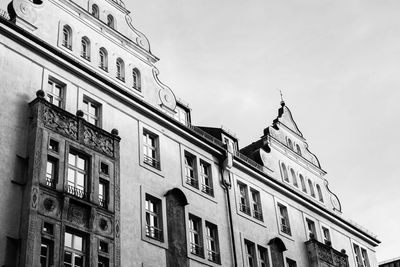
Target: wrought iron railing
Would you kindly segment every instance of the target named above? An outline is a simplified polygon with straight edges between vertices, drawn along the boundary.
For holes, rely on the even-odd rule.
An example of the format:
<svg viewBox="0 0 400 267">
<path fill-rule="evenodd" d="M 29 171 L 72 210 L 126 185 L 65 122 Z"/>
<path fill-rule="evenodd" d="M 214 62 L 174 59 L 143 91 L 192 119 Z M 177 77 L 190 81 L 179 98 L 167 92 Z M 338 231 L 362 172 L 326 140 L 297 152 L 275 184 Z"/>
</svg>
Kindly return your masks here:
<svg viewBox="0 0 400 267">
<path fill-rule="evenodd" d="M 163 241 L 163 233 L 162 229 L 160 229 L 150 225 L 146 225 L 146 235 L 147 237 L 161 241 Z"/>
<path fill-rule="evenodd" d="M 216 263 L 220 263 L 220 254 L 218 252 L 210 250 L 207 250 L 207 258 L 208 260 Z"/>
<path fill-rule="evenodd" d="M 193 243 L 190 243 L 190 253 L 191 253 L 198 256 L 203 257 L 204 257 L 204 253 L 203 248 L 201 245 Z"/>
<path fill-rule="evenodd" d="M 240 211 L 245 213 L 249 215 L 250 215 L 251 211 L 249 206 L 244 204 L 240 204 Z"/>
<path fill-rule="evenodd" d="M 156 159 L 147 155 L 144 155 L 144 163 L 153 167 L 157 169 L 160 169 L 160 164 L 159 160 Z"/>
<path fill-rule="evenodd" d="M 55 179 L 48 177 L 46 177 L 46 186 L 53 188 L 55 188 L 55 183 L 56 185 L 55 181 L 56 183 Z"/>
<path fill-rule="evenodd" d="M 198 188 L 198 180 L 194 177 L 186 176 L 186 182 L 187 184 L 192 186 L 193 187 Z"/>
<path fill-rule="evenodd" d="M 281 224 L 281 232 L 285 233 L 286 234 L 291 235 L 291 230 L 290 226 L 285 224 Z"/>
<path fill-rule="evenodd" d="M 68 185 L 67 184 L 66 189 L 67 193 L 82 199 L 85 198 L 85 191 L 74 186 Z"/>
<path fill-rule="evenodd" d="M 207 185 L 203 184 L 202 185 L 201 191 L 209 195 L 213 196 L 214 192 L 213 193 L 213 188 Z"/>
</svg>

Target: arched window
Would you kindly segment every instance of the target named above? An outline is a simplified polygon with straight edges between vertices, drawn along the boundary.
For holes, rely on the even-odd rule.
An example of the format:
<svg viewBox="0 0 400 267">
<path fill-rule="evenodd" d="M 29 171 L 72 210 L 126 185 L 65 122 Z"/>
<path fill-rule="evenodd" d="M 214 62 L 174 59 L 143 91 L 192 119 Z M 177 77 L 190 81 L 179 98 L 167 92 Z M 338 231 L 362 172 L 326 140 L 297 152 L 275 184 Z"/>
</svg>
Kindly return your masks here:
<svg viewBox="0 0 400 267">
<path fill-rule="evenodd" d="M 309 187 L 310 189 L 310 193 L 312 197 L 315 197 L 315 193 L 313 184 L 311 180 L 308 180 Z"/>
<path fill-rule="evenodd" d="M 319 201 L 324 202 L 322 192 L 319 184 L 316 185 L 318 195 Z"/>
<path fill-rule="evenodd" d="M 70 26 L 66 25 L 64 25 L 63 30 L 63 34 L 62 39 L 63 37 L 62 44 L 63 46 L 71 50 L 72 50 L 72 30 Z"/>
<path fill-rule="evenodd" d="M 94 17 L 98 19 L 99 17 L 99 12 L 100 14 L 98 6 L 95 4 L 92 5 L 92 10 L 91 12 Z"/>
<path fill-rule="evenodd" d="M 296 151 L 298 155 L 299 153 L 300 157 L 302 155 L 300 147 L 297 143 L 296 145 Z"/>
<path fill-rule="evenodd" d="M 281 163 L 282 171 L 283 179 L 288 182 L 289 182 L 288 172 L 286 167 L 284 163 Z"/>
<path fill-rule="evenodd" d="M 125 81 L 125 68 L 124 61 L 120 58 L 119 57 L 116 61 L 116 77 L 121 80 L 124 81 Z"/>
<path fill-rule="evenodd" d="M 134 68 L 132 72 L 133 84 L 133 88 L 136 90 L 141 91 L 141 79 L 140 75 L 141 77 L 139 70 L 136 68 Z"/>
<path fill-rule="evenodd" d="M 81 57 L 83 57 L 85 59 L 90 61 L 90 41 L 87 37 L 83 37 L 81 41 Z"/>
<path fill-rule="evenodd" d="M 307 193 L 306 185 L 305 182 L 304 178 L 302 174 L 299 175 L 299 176 L 302 189 L 303 192 Z"/>
<path fill-rule="evenodd" d="M 296 175 L 294 170 L 292 169 L 290 169 L 293 182 L 293 185 L 297 187 L 298 187 L 298 184 Z"/>
<path fill-rule="evenodd" d="M 109 14 L 107 17 L 107 24 L 110 28 L 114 28 L 115 24 L 114 26 L 115 22 L 114 24 L 114 18 L 113 16 Z"/>
<path fill-rule="evenodd" d="M 293 150 L 293 144 L 291 140 L 291 139 L 288 138 L 288 147 Z"/>
<path fill-rule="evenodd" d="M 99 67 L 104 70 L 107 71 L 108 71 L 108 54 L 105 48 L 100 48 L 99 53 Z"/>
</svg>

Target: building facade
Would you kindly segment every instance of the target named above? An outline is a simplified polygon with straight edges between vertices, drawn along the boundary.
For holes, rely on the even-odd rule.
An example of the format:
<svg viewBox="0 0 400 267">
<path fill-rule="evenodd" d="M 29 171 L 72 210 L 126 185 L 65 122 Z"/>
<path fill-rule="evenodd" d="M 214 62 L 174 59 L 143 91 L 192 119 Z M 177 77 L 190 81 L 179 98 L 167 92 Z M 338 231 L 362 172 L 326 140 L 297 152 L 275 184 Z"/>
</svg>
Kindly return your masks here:
<svg viewBox="0 0 400 267">
<path fill-rule="evenodd" d="M 240 149 L 237 138 L 225 129 L 192 125 L 189 107 L 177 100 L 172 90 L 158 79 L 157 58 L 152 52 L 147 37 L 133 26 L 129 11 L 121 0 L 0 0 L 0 90 L 3 95 L 0 107 L 1 136 L 0 202 L 0 266 L 183 266 L 275 266 L 332 266 L 371 267 L 378 266 L 374 251 L 380 242 L 374 235 L 342 217 L 340 200 L 330 189 L 317 157 L 308 150 L 308 145 L 286 104 L 282 102 L 276 119 L 265 129 L 261 139 Z"/>
<path fill-rule="evenodd" d="M 379 267 L 399 267 L 400 265 L 400 258 L 395 258 L 393 259 L 384 261 L 379 263 Z"/>
</svg>

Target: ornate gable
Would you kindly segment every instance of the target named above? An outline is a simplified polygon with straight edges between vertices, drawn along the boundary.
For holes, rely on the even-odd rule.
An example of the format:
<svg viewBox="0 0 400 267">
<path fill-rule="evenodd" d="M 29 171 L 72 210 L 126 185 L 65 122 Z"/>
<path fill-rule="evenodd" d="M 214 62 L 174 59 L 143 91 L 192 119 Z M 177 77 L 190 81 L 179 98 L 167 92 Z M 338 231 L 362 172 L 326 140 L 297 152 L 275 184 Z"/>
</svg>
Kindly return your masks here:
<svg viewBox="0 0 400 267">
<path fill-rule="evenodd" d="M 284 101 L 282 101 L 281 104 L 281 108 L 279 108 L 278 113 L 278 117 L 273 121 L 274 125 L 278 123 L 282 124 L 295 133 L 300 136 L 303 137 L 303 135 L 300 131 L 297 125 L 294 120 L 292 115 L 290 109 L 286 106 Z"/>
</svg>

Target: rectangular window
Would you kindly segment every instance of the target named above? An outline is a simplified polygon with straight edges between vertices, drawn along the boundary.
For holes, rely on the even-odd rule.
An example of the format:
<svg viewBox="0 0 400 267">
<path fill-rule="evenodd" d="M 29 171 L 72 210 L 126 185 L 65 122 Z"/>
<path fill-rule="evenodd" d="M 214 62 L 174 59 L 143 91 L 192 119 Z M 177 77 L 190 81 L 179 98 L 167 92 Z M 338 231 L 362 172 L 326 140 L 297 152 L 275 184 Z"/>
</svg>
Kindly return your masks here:
<svg viewBox="0 0 400 267">
<path fill-rule="evenodd" d="M 293 259 L 286 258 L 287 266 L 290 267 L 297 267 L 297 265 L 296 261 L 292 260 Z"/>
<path fill-rule="evenodd" d="M 287 207 L 284 206 L 280 204 L 278 204 L 279 217 L 280 221 L 280 231 L 286 234 L 291 235 L 291 232 L 289 220 Z"/>
<path fill-rule="evenodd" d="M 86 97 L 85 96 L 83 100 L 82 111 L 83 109 L 84 116 L 83 118 L 88 122 L 98 127 L 100 127 L 100 104 L 96 103 L 88 98 Z"/>
<path fill-rule="evenodd" d="M 323 239 L 323 243 L 326 244 L 330 243 L 331 241 L 330 233 L 329 229 L 323 226 L 322 227 Z"/>
<path fill-rule="evenodd" d="M 54 188 L 57 182 L 58 166 L 58 160 L 55 158 L 48 156 L 46 168 L 46 185 L 50 187 Z"/>
<path fill-rule="evenodd" d="M 191 214 L 189 216 L 189 233 L 190 249 L 190 253 L 202 257 L 204 257 L 204 255 L 202 243 L 201 219 Z"/>
<path fill-rule="evenodd" d="M 315 239 L 317 238 L 316 234 L 316 230 L 314 221 L 311 220 L 307 218 L 306 220 L 307 232 L 307 238 L 311 239 Z"/>
<path fill-rule="evenodd" d="M 362 262 L 364 267 L 370 267 L 369 261 L 368 257 L 367 250 L 363 248 L 361 248 L 361 252 Z"/>
<path fill-rule="evenodd" d="M 44 238 L 43 237 L 41 241 L 40 258 L 40 267 L 48 267 L 53 266 L 53 262 L 54 250 L 53 242 Z"/>
<path fill-rule="evenodd" d="M 54 231 L 53 230 L 53 224 L 46 222 L 45 223 L 44 221 L 43 226 L 42 232 L 49 235 L 53 235 Z"/>
<path fill-rule="evenodd" d="M 354 244 L 353 245 L 354 252 L 355 254 L 355 258 L 357 265 L 358 266 L 362 267 L 363 265 L 361 258 L 361 256 L 360 247 L 358 245 Z"/>
<path fill-rule="evenodd" d="M 201 187 L 202 192 L 212 196 L 214 195 L 213 189 L 211 171 L 211 165 L 201 160 L 200 163 L 200 169 Z"/>
<path fill-rule="evenodd" d="M 250 189 L 251 193 L 251 203 L 253 211 L 253 217 L 257 219 L 262 221 L 263 219 L 262 211 L 261 206 L 260 197 L 260 193 L 257 191 L 253 189 Z"/>
<path fill-rule="evenodd" d="M 109 165 L 103 162 L 101 162 L 100 167 L 100 173 L 107 176 L 109 175 Z"/>
<path fill-rule="evenodd" d="M 62 84 L 51 79 L 49 79 L 46 93 L 46 97 L 47 101 L 54 105 L 58 107 L 63 108 L 63 96 L 65 88 L 65 85 Z"/>
<path fill-rule="evenodd" d="M 268 252 L 267 248 L 265 248 L 261 246 L 257 246 L 258 250 L 258 266 L 261 267 L 269 267 L 270 265 L 269 263 Z"/>
<path fill-rule="evenodd" d="M 71 232 L 66 231 L 64 237 L 64 266 L 67 267 L 81 267 L 85 266 L 85 241 L 83 237 L 83 236 L 77 234 L 72 232 Z"/>
<path fill-rule="evenodd" d="M 159 151 L 158 136 L 155 135 L 151 133 L 146 130 L 143 130 L 143 149 L 144 163 L 153 167 L 160 170 Z"/>
<path fill-rule="evenodd" d="M 67 192 L 72 195 L 76 196 L 80 198 L 85 198 L 86 193 L 85 190 L 88 172 L 88 160 L 86 157 L 75 151 L 71 150 L 68 156 L 68 179 Z"/>
<path fill-rule="evenodd" d="M 206 225 L 206 242 L 207 248 L 206 246 L 207 252 L 207 258 L 208 260 L 213 262 L 220 263 L 219 245 L 218 238 L 218 233 L 217 226 L 211 223 L 207 222 L 206 221 L 205 227 Z"/>
<path fill-rule="evenodd" d="M 187 120 L 188 122 L 187 118 L 188 116 L 186 111 L 182 108 L 178 106 L 176 106 L 175 111 L 176 112 L 174 116 L 175 119 L 185 125 L 187 125 Z"/>
<path fill-rule="evenodd" d="M 108 191 L 109 191 L 108 187 L 108 182 L 102 179 L 100 179 L 99 184 L 99 205 L 102 207 L 107 208 L 108 200 Z"/>
<path fill-rule="evenodd" d="M 248 196 L 247 190 L 247 186 L 243 184 L 238 182 L 239 200 L 240 211 L 241 211 L 249 215 L 250 215 L 250 210 Z"/>
<path fill-rule="evenodd" d="M 58 153 L 59 149 L 59 142 L 56 141 L 52 139 L 50 139 L 49 144 L 49 145 L 48 149 L 52 151 L 53 152 L 54 152 Z"/>
<path fill-rule="evenodd" d="M 254 243 L 247 240 L 244 240 L 245 250 L 245 255 L 247 266 L 248 267 L 254 267 L 258 266 L 256 264 L 255 245 Z"/>
<path fill-rule="evenodd" d="M 163 241 L 162 218 L 162 211 L 161 200 L 158 199 L 150 195 L 146 194 L 145 205 L 146 228 L 146 236 L 160 241 Z"/>
<path fill-rule="evenodd" d="M 108 243 L 104 241 L 100 240 L 99 243 L 99 251 L 103 253 L 108 253 Z"/>
<path fill-rule="evenodd" d="M 104 257 L 99 256 L 98 259 L 98 267 L 109 267 L 109 259 Z"/>
<path fill-rule="evenodd" d="M 185 169 L 186 183 L 192 186 L 193 187 L 198 188 L 198 180 L 196 170 L 196 157 L 185 151 L 184 156 L 184 163 Z"/>
</svg>

